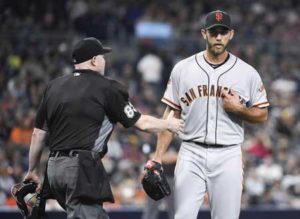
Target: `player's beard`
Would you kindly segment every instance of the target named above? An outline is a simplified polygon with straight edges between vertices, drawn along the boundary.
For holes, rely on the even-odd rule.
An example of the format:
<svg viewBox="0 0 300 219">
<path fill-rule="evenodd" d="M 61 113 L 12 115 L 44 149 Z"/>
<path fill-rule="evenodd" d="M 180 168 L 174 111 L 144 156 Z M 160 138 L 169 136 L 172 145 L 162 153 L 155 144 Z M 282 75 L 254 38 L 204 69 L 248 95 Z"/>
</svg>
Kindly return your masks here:
<svg viewBox="0 0 300 219">
<path fill-rule="evenodd" d="M 217 44 L 219 43 L 214 43 L 214 44 L 210 42 L 207 39 L 206 42 L 207 40 L 208 52 L 214 56 L 218 56 L 224 53 L 227 47 L 228 43 L 225 44 L 221 43 Z M 217 48 L 216 44 L 217 45 L 223 45 L 219 48 Z"/>
</svg>

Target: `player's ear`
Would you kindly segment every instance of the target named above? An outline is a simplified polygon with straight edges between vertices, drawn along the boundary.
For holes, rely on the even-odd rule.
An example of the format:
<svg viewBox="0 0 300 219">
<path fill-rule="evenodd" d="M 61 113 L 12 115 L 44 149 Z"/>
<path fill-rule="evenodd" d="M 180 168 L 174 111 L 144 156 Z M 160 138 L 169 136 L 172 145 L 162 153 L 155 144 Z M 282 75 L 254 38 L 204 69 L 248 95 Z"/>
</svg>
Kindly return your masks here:
<svg viewBox="0 0 300 219">
<path fill-rule="evenodd" d="M 234 34 L 234 29 L 231 29 L 230 32 L 230 40 L 233 38 Z"/>
<path fill-rule="evenodd" d="M 206 38 L 206 30 L 205 29 L 201 29 L 201 33 L 203 38 L 206 40 L 207 36 Z"/>
</svg>

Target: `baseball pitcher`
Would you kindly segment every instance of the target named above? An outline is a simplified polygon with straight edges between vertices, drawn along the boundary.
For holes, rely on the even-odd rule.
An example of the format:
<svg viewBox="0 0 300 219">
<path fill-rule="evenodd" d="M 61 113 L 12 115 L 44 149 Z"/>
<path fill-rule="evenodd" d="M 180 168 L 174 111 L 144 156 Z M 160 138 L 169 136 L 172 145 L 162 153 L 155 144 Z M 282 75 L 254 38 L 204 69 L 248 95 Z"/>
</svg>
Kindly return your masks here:
<svg viewBox="0 0 300 219">
<path fill-rule="evenodd" d="M 176 64 L 172 71 L 165 93 L 161 101 L 168 105 L 163 116 L 166 117 L 172 109 L 176 109 L 176 115 L 185 121 L 184 132 L 179 136 L 183 139 L 178 157 L 175 172 L 175 219 L 196 219 L 205 194 L 208 193 L 212 219 L 235 219 L 239 218 L 243 176 L 241 145 L 244 139 L 244 121 L 251 123 L 261 123 L 267 121 L 269 105 L 264 87 L 260 76 L 254 68 L 234 55 L 227 51 L 227 46 L 234 35 L 229 14 L 220 10 L 209 13 L 206 17 L 205 25 L 201 32 L 206 44 L 206 49 L 183 60 Z M 170 132 L 162 132 L 158 137 L 156 152 L 153 161 L 161 163 L 162 157 L 168 146 L 173 136 Z"/>
</svg>

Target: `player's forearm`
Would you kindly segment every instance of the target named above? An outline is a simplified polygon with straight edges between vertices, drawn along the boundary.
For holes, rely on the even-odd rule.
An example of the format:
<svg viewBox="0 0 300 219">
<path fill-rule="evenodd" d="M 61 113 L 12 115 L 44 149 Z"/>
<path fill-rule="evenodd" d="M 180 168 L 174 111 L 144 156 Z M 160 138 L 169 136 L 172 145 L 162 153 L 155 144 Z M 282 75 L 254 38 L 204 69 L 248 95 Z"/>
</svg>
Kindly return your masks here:
<svg viewBox="0 0 300 219">
<path fill-rule="evenodd" d="M 164 131 L 166 132 L 159 133 L 157 136 L 157 141 L 156 150 L 153 159 L 154 160 L 160 163 L 162 163 L 163 156 L 167 150 L 173 138 L 174 134 L 168 131 Z"/>
<path fill-rule="evenodd" d="M 238 115 L 242 117 L 243 120 L 249 123 L 262 123 L 266 121 L 267 121 L 268 116 L 268 112 L 267 108 L 250 107 L 252 108 L 242 107 L 237 113 Z"/>
<path fill-rule="evenodd" d="M 34 128 L 32 135 L 31 143 L 30 147 L 29 158 L 29 172 L 33 172 L 36 171 L 39 164 L 41 155 L 43 150 L 44 142 L 44 141 L 46 137 L 46 131 L 40 129 Z"/>
<path fill-rule="evenodd" d="M 158 134 L 157 137 L 157 141 L 156 150 L 153 159 L 154 160 L 160 163 L 162 163 L 162 158 L 166 151 L 173 138 L 174 134 L 168 131 L 164 131 L 164 132 Z M 168 105 L 164 113 L 163 118 L 167 118 L 169 115 L 171 111 L 171 109 Z M 174 115 L 176 118 L 180 118 L 180 112 L 178 111 L 176 111 Z"/>
<path fill-rule="evenodd" d="M 174 136 L 174 134 L 168 131 L 166 131 L 159 133 L 157 136 L 157 141 L 156 148 L 153 159 L 154 160 L 157 162 L 162 163 L 162 158 L 164 154 L 167 150 Z M 172 110 L 168 105 L 163 116 L 164 119 L 168 117 L 170 114 Z M 179 118 L 180 118 L 180 111 L 175 111 L 174 113 L 174 117 Z"/>
</svg>

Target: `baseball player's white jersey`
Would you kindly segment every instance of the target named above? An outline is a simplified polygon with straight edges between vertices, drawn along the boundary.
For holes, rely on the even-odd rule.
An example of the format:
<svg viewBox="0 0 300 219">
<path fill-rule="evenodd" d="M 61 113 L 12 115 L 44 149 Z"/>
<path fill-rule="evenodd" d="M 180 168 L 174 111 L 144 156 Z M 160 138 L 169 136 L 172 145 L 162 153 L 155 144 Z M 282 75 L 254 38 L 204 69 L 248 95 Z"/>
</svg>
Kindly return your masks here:
<svg viewBox="0 0 300 219">
<path fill-rule="evenodd" d="M 240 96 L 240 100 L 248 107 L 265 107 L 269 106 L 264 87 L 261 78 L 255 69 L 231 53 L 225 63 L 215 69 L 205 60 L 203 51 L 177 63 L 172 72 L 162 101 L 171 107 L 181 111 L 181 116 L 185 121 L 185 126 L 184 133 L 180 136 L 183 140 L 179 153 L 175 171 L 175 219 L 196 219 L 198 212 L 203 200 L 205 193 L 208 192 L 211 210 L 211 215 L 213 219 L 236 219 L 239 217 L 242 189 L 243 172 L 242 165 L 242 155 L 240 146 L 244 139 L 243 120 L 233 113 L 228 113 L 224 110 L 221 95 L 221 90 L 225 89 L 234 91 Z M 211 145 L 210 147 L 205 147 L 198 143 L 205 143 Z"/>
</svg>

